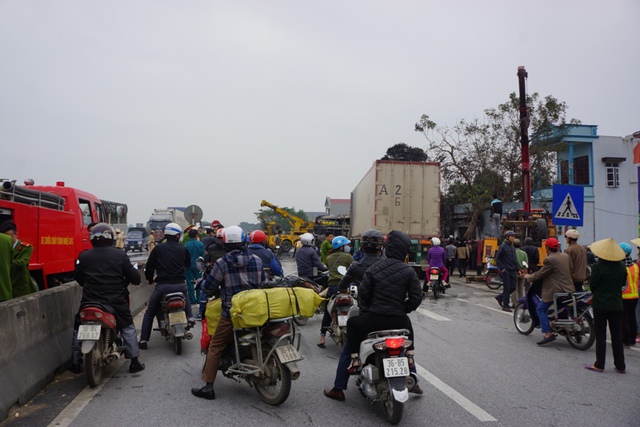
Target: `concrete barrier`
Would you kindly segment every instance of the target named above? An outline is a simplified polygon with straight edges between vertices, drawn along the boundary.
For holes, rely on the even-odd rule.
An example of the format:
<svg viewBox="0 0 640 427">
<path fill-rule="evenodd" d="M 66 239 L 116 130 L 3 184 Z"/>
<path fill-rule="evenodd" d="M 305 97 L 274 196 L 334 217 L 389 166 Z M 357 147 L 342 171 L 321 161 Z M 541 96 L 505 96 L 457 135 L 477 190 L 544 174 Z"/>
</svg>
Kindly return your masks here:
<svg viewBox="0 0 640 427">
<path fill-rule="evenodd" d="M 0 420 L 6 418 L 11 407 L 15 404 L 22 405 L 28 401 L 50 382 L 57 371 L 68 366 L 71 354 L 71 346 L 74 317 L 77 312 L 82 294 L 82 289 L 75 281 L 66 284 L 23 297 L 0 303 Z M 134 315 L 143 310 L 154 287 L 147 284 L 143 274 L 143 283 L 139 286 L 130 286 L 131 309 Z"/>
</svg>

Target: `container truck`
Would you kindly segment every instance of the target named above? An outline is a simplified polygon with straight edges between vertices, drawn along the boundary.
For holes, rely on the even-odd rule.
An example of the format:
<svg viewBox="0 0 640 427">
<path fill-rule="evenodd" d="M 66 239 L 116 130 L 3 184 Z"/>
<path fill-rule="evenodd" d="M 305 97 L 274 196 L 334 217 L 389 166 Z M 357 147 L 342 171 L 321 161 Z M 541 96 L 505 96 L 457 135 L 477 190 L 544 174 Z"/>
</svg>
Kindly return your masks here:
<svg viewBox="0 0 640 427">
<path fill-rule="evenodd" d="M 413 265 L 426 264 L 425 258 L 432 237 L 439 236 L 440 232 L 440 164 L 433 162 L 421 162 L 377 160 L 361 180 L 351 193 L 351 210 L 350 225 L 352 238 L 357 242 L 366 229 L 374 228 L 386 235 L 393 230 L 398 230 L 407 234 L 413 240 L 409 261 Z"/>
<path fill-rule="evenodd" d="M 172 222 L 179 224 L 182 228 L 184 230 L 189 224 L 185 218 L 184 211 L 177 208 L 168 208 L 166 209 L 155 209 L 151 215 L 147 224 L 151 234 L 153 234 L 155 242 L 158 243 L 164 238 L 164 229 L 166 225 Z"/>
</svg>

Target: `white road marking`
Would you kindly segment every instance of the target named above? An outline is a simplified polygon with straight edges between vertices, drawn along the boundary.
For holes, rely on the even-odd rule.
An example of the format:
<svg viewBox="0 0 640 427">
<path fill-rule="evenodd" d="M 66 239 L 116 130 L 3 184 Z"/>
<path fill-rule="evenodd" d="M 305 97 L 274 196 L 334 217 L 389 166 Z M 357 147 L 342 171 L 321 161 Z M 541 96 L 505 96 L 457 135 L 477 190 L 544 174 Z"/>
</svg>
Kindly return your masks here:
<svg viewBox="0 0 640 427">
<path fill-rule="evenodd" d="M 431 311 L 421 308 L 417 308 L 416 311 L 426 316 L 438 321 L 450 321 L 452 320 L 448 318 L 440 315 Z"/>
<path fill-rule="evenodd" d="M 417 373 L 423 378 L 455 402 L 472 415 L 482 422 L 494 422 L 498 420 L 492 416 L 481 408 L 462 395 L 454 389 L 449 386 L 441 380 L 418 364 L 416 364 Z"/>
<path fill-rule="evenodd" d="M 513 316 L 512 312 L 506 312 L 500 309 L 499 309 L 492 307 L 487 306 L 482 304 L 474 304 L 474 305 L 491 310 L 496 312 L 510 316 Z"/>
</svg>

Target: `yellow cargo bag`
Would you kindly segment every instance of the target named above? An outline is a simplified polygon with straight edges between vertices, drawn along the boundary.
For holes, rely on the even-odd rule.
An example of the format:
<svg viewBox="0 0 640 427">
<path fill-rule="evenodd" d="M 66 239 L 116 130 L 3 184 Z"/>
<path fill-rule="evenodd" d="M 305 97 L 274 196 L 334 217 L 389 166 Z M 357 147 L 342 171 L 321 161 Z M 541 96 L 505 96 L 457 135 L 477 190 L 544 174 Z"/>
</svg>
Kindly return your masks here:
<svg viewBox="0 0 640 427">
<path fill-rule="evenodd" d="M 300 315 L 311 318 L 320 303 L 323 299 L 311 289 L 303 288 L 279 287 L 278 288 L 258 289 L 243 291 L 232 297 L 231 318 L 235 328 L 259 327 L 269 320 Z"/>
<path fill-rule="evenodd" d="M 222 310 L 222 303 L 220 298 L 217 298 L 208 302 L 206 306 L 205 316 L 207 320 L 208 335 L 213 336 L 214 334 L 220 319 Z"/>
</svg>

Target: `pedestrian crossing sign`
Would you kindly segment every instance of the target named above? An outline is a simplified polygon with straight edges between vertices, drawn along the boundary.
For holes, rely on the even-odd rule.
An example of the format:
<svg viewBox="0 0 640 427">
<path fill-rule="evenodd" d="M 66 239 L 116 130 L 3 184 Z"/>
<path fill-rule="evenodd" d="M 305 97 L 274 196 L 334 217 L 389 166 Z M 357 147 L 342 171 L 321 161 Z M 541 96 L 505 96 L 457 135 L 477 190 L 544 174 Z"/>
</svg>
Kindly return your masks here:
<svg viewBox="0 0 640 427">
<path fill-rule="evenodd" d="M 584 212 L 584 187 L 568 185 L 559 185 L 557 184 L 553 186 L 553 225 L 583 226 Z"/>
</svg>

